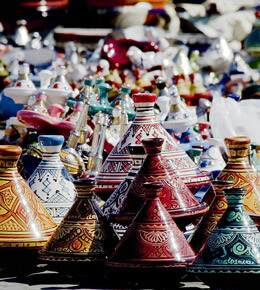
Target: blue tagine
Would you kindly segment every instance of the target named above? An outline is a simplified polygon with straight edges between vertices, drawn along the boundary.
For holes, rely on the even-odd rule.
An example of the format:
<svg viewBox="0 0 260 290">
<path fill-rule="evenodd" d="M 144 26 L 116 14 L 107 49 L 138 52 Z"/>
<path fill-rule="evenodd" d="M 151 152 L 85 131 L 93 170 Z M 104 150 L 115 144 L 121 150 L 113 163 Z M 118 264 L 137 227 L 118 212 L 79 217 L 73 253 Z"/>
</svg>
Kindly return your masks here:
<svg viewBox="0 0 260 290">
<path fill-rule="evenodd" d="M 74 180 L 61 161 L 60 156 L 60 151 L 64 142 L 64 137 L 61 135 L 39 135 L 39 140 L 43 153 L 42 160 L 38 166 L 29 178 L 28 183 L 31 188 L 41 201 L 56 223 L 59 224 L 76 199 L 76 191 L 73 182 Z"/>
<path fill-rule="evenodd" d="M 210 236 L 203 251 L 199 255 L 193 265 L 187 267 L 187 272 L 196 274 L 200 280 L 212 287 L 222 288 L 229 287 L 233 287 L 237 288 L 248 286 L 248 283 L 252 283 L 260 278 L 260 233 L 259 231 L 243 206 L 243 201 L 246 190 L 245 188 L 232 188 L 223 190 L 228 203 L 228 207 Z"/>
</svg>

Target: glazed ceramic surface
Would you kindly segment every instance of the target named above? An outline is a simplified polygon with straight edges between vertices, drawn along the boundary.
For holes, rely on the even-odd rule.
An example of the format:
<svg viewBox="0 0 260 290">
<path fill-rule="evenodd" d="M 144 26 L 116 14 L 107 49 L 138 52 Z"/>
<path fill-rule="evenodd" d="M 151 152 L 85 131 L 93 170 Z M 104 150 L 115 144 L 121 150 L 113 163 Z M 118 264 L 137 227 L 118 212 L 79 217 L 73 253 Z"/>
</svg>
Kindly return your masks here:
<svg viewBox="0 0 260 290">
<path fill-rule="evenodd" d="M 45 244 L 56 228 L 56 224 L 46 210 L 42 204 L 18 172 L 17 167 L 17 162 L 22 152 L 22 148 L 14 145 L 1 145 L 0 148 L 0 210 L 0 248 L 26 248 L 39 249 Z"/>
<path fill-rule="evenodd" d="M 216 180 L 211 182 L 215 193 L 215 197 L 213 201 L 207 214 L 204 215 L 195 232 L 191 239 L 190 244 L 196 253 L 200 252 L 206 245 L 208 238 L 216 226 L 227 208 L 227 203 L 226 199 L 224 195 L 224 190 L 233 186 L 231 181 L 218 181 Z"/>
<path fill-rule="evenodd" d="M 226 165 L 219 175 L 218 174 L 217 180 L 228 180 L 233 182 L 232 187 L 236 188 L 241 187 L 246 187 L 246 194 L 244 200 L 244 207 L 248 212 L 255 222 L 259 223 L 260 215 L 260 180 L 258 174 L 253 170 L 252 166 L 248 163 L 248 158 L 250 143 L 250 138 L 243 136 L 238 136 L 240 137 L 225 138 L 225 143 L 227 147 L 229 154 L 228 160 Z"/>
<path fill-rule="evenodd" d="M 89 112 L 89 114 L 93 115 L 100 111 L 104 113 L 111 114 L 113 109 L 113 108 L 108 100 L 108 94 L 111 89 L 111 87 L 109 84 L 105 83 L 102 83 L 98 85 L 98 89 L 99 93 L 98 96 L 98 100 L 93 102 L 94 101 L 90 101 Z"/>
<path fill-rule="evenodd" d="M 143 164 L 134 179 L 127 193 L 127 195 L 120 205 L 116 214 L 112 217 L 119 222 L 131 222 L 142 206 L 145 199 L 144 192 L 143 183 L 148 181 L 161 182 L 163 186 L 161 191 L 160 198 L 161 202 L 172 217 L 184 220 L 185 218 L 190 217 L 200 216 L 206 213 L 208 210 L 207 204 L 200 204 L 183 181 L 172 168 L 165 158 L 161 154 L 162 147 L 164 142 L 164 138 L 149 138 L 142 141 L 147 155 Z"/>
<path fill-rule="evenodd" d="M 106 201 L 115 189 L 124 179 L 127 175 L 131 167 L 132 163 L 131 157 L 129 152 L 128 145 L 132 144 L 141 146 L 143 138 L 156 138 L 160 137 L 165 139 L 162 151 L 162 154 L 176 171 L 177 173 L 190 188 L 195 191 L 202 185 L 210 183 L 209 178 L 201 172 L 191 159 L 180 147 L 174 139 L 160 124 L 156 118 L 153 109 L 156 98 L 156 94 L 145 94 L 139 93 L 132 96 L 135 104 L 136 112 L 136 116 L 131 125 L 107 157 L 97 177 L 97 183 L 96 194 Z"/>
<path fill-rule="evenodd" d="M 42 250 L 40 254 L 41 259 L 48 262 L 61 262 L 61 268 L 64 264 L 71 262 L 100 263 L 104 262 L 117 244 L 118 240 L 109 225 L 106 219 L 93 198 L 93 193 L 95 189 L 95 181 L 90 179 L 80 179 L 74 182 L 78 194 L 75 202 L 58 227 L 51 238 Z"/>
<path fill-rule="evenodd" d="M 119 269 L 126 268 L 130 269 L 133 268 L 141 270 L 148 268 L 152 270 L 160 268 L 170 268 L 183 267 L 193 261 L 195 256 L 193 251 L 186 240 L 184 236 L 162 204 L 159 197 L 162 184 L 148 184 L 150 183 L 144 185 L 146 189 L 146 200 L 143 206 L 133 221 L 128 228 L 125 234 L 116 247 L 108 261 L 107 266 Z"/>
<path fill-rule="evenodd" d="M 64 141 L 64 137 L 60 135 L 41 135 L 39 138 L 39 142 L 42 148 L 43 154 L 42 160 L 36 169 L 32 174 L 27 181 L 30 187 L 39 198 L 49 213 L 58 225 L 70 208 L 75 200 L 76 192 L 73 182 L 74 180 L 61 161 L 60 156 L 60 151 Z"/>
<path fill-rule="evenodd" d="M 136 175 L 143 163 L 146 156 L 143 146 L 129 145 L 129 149 L 133 163 L 133 164 L 128 174 L 125 178 L 111 195 L 105 203 L 102 209 L 105 215 L 109 217 L 109 215 L 118 213 L 117 212 L 119 207 L 120 206 L 127 195 L 127 193 Z"/>
<path fill-rule="evenodd" d="M 231 188 L 224 191 L 228 203 L 228 207 L 210 236 L 208 240 L 205 248 L 193 265 L 188 267 L 188 272 L 195 273 L 222 274 L 224 273 L 228 274 L 235 273 L 239 274 L 248 273 L 260 273 L 260 233 L 243 206 L 243 201 L 246 190 L 245 188 Z M 217 279 L 218 275 L 214 278 Z"/>
<path fill-rule="evenodd" d="M 146 155 L 143 146 L 129 145 L 129 149 L 133 163 L 133 164 L 128 174 L 124 180 L 120 184 L 110 196 L 103 206 L 102 210 L 106 216 L 110 219 L 110 215 L 114 215 L 118 213 L 118 209 L 123 202 L 127 195 L 129 189 L 136 175 L 143 163 Z M 125 232 L 128 226 L 115 222 L 111 222 L 116 233 L 121 238 Z"/>
</svg>

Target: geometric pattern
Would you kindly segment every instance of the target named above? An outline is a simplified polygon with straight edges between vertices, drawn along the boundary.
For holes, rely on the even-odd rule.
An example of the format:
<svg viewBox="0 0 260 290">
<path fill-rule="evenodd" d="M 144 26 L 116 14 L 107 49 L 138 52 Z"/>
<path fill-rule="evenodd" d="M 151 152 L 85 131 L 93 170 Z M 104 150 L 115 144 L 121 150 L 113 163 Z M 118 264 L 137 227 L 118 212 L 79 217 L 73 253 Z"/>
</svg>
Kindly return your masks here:
<svg viewBox="0 0 260 290">
<path fill-rule="evenodd" d="M 47 212 L 40 201 L 31 190 L 28 185 L 18 172 L 11 173 L 1 173 L 0 176 L 0 242 L 2 247 L 23 246 L 29 247 L 42 246 L 48 239 L 55 229 L 56 225 Z"/>
<path fill-rule="evenodd" d="M 118 240 L 114 234 L 106 219 L 94 201 L 92 192 L 90 193 L 89 187 L 84 186 L 83 191 L 88 194 L 76 199 L 69 212 L 61 222 L 52 236 L 40 252 L 40 259 L 47 261 L 60 261 L 63 263 L 67 261 L 98 262 L 104 262 L 106 259 L 109 252 L 111 252 L 118 242 Z M 79 188 L 79 192 L 81 192 L 83 188 Z"/>
<path fill-rule="evenodd" d="M 48 200 L 48 203 L 69 203 L 72 201 L 68 199 L 62 194 L 60 194 L 62 193 L 58 191 L 52 195 Z"/>
<path fill-rule="evenodd" d="M 147 103 L 143 103 L 142 107 L 136 107 L 136 115 L 131 125 L 109 154 L 103 164 L 96 178 L 97 182 L 96 193 L 101 198 L 109 197 L 116 188 L 126 177 L 131 167 L 132 162 L 128 146 L 130 144 L 142 146 L 142 140 L 156 136 L 165 140 L 162 149 L 162 156 L 164 156 L 173 167 L 182 180 L 195 192 L 200 186 L 211 183 L 209 179 L 198 167 L 183 149 L 179 145 L 175 140 L 157 120 L 154 114 L 152 101 Z"/>
<path fill-rule="evenodd" d="M 73 183 L 70 179 L 74 180 L 70 173 L 67 171 L 61 161 L 58 162 L 54 161 L 49 162 L 44 159 L 38 166 L 31 176 L 28 179 L 28 183 L 33 191 L 39 198 L 42 202 L 44 206 L 57 224 L 59 223 L 72 205 L 75 200 L 76 195 L 76 191 Z"/>
<path fill-rule="evenodd" d="M 51 190 L 51 188 L 49 186 L 51 183 L 48 179 L 47 177 L 42 183 L 44 185 L 43 192 L 44 192 L 48 195 Z"/>
</svg>

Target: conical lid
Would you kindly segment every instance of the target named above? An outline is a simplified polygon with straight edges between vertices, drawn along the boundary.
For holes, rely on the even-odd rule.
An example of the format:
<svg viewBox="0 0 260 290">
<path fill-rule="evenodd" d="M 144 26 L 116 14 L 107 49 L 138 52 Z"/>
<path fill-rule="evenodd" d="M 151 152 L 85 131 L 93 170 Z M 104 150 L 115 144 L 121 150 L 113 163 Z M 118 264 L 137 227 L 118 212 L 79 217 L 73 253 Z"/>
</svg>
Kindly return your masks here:
<svg viewBox="0 0 260 290">
<path fill-rule="evenodd" d="M 183 267 L 194 260 L 194 253 L 184 236 L 170 215 L 161 203 L 159 197 L 162 185 L 162 184 L 145 183 L 144 185 L 146 192 L 146 200 L 144 204 L 122 238 L 109 259 L 107 265 L 111 267 L 122 268 L 129 267 L 133 267 L 141 269 L 150 267 L 154 268 Z"/>
<path fill-rule="evenodd" d="M 129 144 L 131 145 L 128 146 L 133 162 L 131 169 L 130 169 L 128 174 L 126 177 L 115 190 L 110 196 L 105 203 L 102 208 L 102 210 L 106 216 L 108 216 L 112 214 L 116 214 L 124 199 L 125 199 L 133 181 L 136 175 L 143 163 L 146 156 L 146 154 L 143 146 L 138 146 Z"/>
<path fill-rule="evenodd" d="M 38 139 L 42 148 L 43 156 L 40 163 L 27 181 L 30 187 L 38 197 L 54 220 L 58 224 L 59 224 L 72 205 L 75 200 L 76 195 L 76 191 L 73 183 L 74 179 L 61 161 L 60 155 L 60 151 L 64 141 L 64 137 L 61 135 L 40 135 Z"/>
<path fill-rule="evenodd" d="M 143 183 L 148 181 L 159 182 L 163 185 L 160 196 L 161 202 L 168 212 L 171 214 L 172 218 L 183 218 L 199 216 L 206 213 L 208 209 L 207 203 L 200 204 L 180 177 L 176 173 L 172 167 L 167 161 L 165 157 L 161 156 L 161 152 L 164 141 L 164 138 L 149 138 L 142 141 L 147 155 L 145 161 L 136 175 L 127 193 L 127 195 L 119 207 L 117 213 L 113 218 L 119 222 L 131 222 L 134 217 L 142 206 L 145 199 Z M 189 223 L 191 219 L 187 219 L 187 223 Z"/>
<path fill-rule="evenodd" d="M 226 199 L 224 195 L 224 190 L 232 187 L 232 181 L 212 180 L 212 184 L 215 195 L 214 199 L 210 206 L 208 213 L 204 215 L 197 228 L 190 241 L 190 244 L 196 253 L 202 250 L 205 246 L 208 238 L 216 226 L 227 208 L 227 203 Z"/>
<path fill-rule="evenodd" d="M 142 139 L 160 137 L 165 139 L 162 151 L 162 154 L 172 166 L 187 185 L 194 192 L 201 186 L 210 182 L 208 177 L 198 168 L 188 155 L 177 143 L 174 139 L 159 122 L 156 118 L 153 110 L 156 98 L 156 94 L 137 93 L 133 95 L 136 111 L 136 116 L 132 123 L 126 132 L 115 146 L 106 159 L 96 179 L 97 183 L 96 194 L 105 200 L 110 196 L 115 189 L 122 181 L 126 176 L 131 167 L 132 162 L 128 147 L 129 144 L 142 145 Z"/>
<path fill-rule="evenodd" d="M 114 248 L 118 241 L 103 214 L 93 198 L 93 193 L 95 189 L 95 181 L 90 179 L 82 179 L 74 181 L 78 195 L 76 200 L 48 242 L 40 253 L 40 258 L 43 260 L 53 262 L 100 262 L 105 261 L 107 257 Z"/>
<path fill-rule="evenodd" d="M 22 147 L 11 145 L 0 145 L 0 228 L 0 247 L 20 247 L 35 248 L 42 247 L 53 233 L 56 227 L 55 223 L 42 204 L 18 172 L 17 167 L 17 163 L 22 151 Z"/>
<path fill-rule="evenodd" d="M 249 216 L 243 206 L 243 200 L 246 190 L 245 188 L 231 188 L 224 191 L 228 203 L 228 207 L 208 239 L 206 246 L 192 266 L 189 265 L 188 272 L 199 273 L 256 273 L 260 273 L 260 234 L 256 226 Z"/>
<path fill-rule="evenodd" d="M 254 220 L 255 222 L 260 223 L 260 179 L 257 173 L 253 169 L 249 162 L 248 158 L 250 145 L 250 138 L 243 136 L 239 136 L 237 137 L 225 138 L 225 142 L 228 152 L 228 160 L 226 165 L 219 175 L 217 176 L 217 180 L 226 180 L 233 181 L 233 188 L 246 187 L 246 194 L 244 200 L 244 206 L 247 211 Z"/>
</svg>

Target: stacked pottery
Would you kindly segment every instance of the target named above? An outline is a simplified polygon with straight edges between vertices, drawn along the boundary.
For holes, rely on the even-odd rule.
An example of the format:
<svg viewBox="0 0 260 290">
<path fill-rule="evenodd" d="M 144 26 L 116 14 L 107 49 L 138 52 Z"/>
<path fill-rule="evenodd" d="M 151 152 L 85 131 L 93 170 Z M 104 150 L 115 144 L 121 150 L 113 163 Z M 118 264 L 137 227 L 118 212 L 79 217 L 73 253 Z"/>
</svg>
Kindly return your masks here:
<svg viewBox="0 0 260 290">
<path fill-rule="evenodd" d="M 127 195 L 127 193 L 136 175 L 143 163 L 146 156 L 143 146 L 129 145 L 128 147 L 133 161 L 133 165 L 132 165 L 131 169 L 126 177 L 111 195 L 105 203 L 102 210 L 106 216 L 108 216 L 112 214 L 116 214 L 118 211 L 118 209 Z"/>
<path fill-rule="evenodd" d="M 67 270 L 75 272 L 76 274 L 90 272 L 88 271 L 103 273 L 102 269 L 107 258 L 118 242 L 117 238 L 109 224 L 93 198 L 95 187 L 95 181 L 90 179 L 81 179 L 74 182 L 77 192 L 77 199 L 52 236 L 40 253 L 40 259 L 48 263 L 51 268 L 59 269 L 59 271 L 67 271 Z"/>
<path fill-rule="evenodd" d="M 216 180 L 211 182 L 215 193 L 215 197 L 212 202 L 209 209 L 208 213 L 204 215 L 202 219 L 192 237 L 190 241 L 190 244 L 196 253 L 196 254 L 203 250 L 210 235 L 218 223 L 220 219 L 224 213 L 227 207 L 227 203 L 226 199 L 224 195 L 224 190 L 233 186 L 231 181 L 220 181 Z"/>
<path fill-rule="evenodd" d="M 260 233 L 248 214 L 243 205 L 243 201 L 246 190 L 245 188 L 231 188 L 224 191 L 228 203 L 228 207 L 210 236 L 204 249 L 200 254 L 198 258 L 193 265 L 187 267 L 188 273 L 195 273 L 199 279 L 203 281 L 207 284 L 218 288 L 231 287 L 236 289 L 245 287 L 254 282 L 254 281 L 260 273 Z"/>
<path fill-rule="evenodd" d="M 168 277 L 173 284 L 180 274 L 188 264 L 192 263 L 195 257 L 194 253 L 180 230 L 170 215 L 161 203 L 159 197 L 162 185 L 158 183 L 145 183 L 144 185 L 146 198 L 145 202 L 140 210 L 117 245 L 107 263 L 109 271 L 128 275 L 131 274 L 131 280 L 140 279 L 144 280 L 148 278 L 149 282 L 158 280 L 159 273 L 161 287 Z M 176 274 L 169 276 L 169 273 Z"/>
<path fill-rule="evenodd" d="M 36 261 L 38 250 L 42 248 L 50 237 L 56 228 L 56 224 L 50 216 L 42 204 L 18 172 L 17 167 L 17 163 L 22 151 L 22 147 L 11 145 L 0 145 L 0 208 L 0 249 L 1 257 L 0 268 L 5 267 L 13 269 L 18 269 L 22 271 L 27 271 Z"/>
<path fill-rule="evenodd" d="M 232 187 L 236 188 L 241 187 L 246 187 L 246 192 L 244 200 L 244 206 L 250 216 L 259 227 L 260 223 L 260 179 L 257 173 L 253 169 L 249 162 L 248 158 L 250 146 L 250 139 L 245 136 L 240 136 L 238 137 L 225 138 L 225 143 L 227 147 L 228 153 L 228 160 L 226 165 L 219 175 L 217 176 L 217 180 L 228 180 L 233 182 Z"/>
<path fill-rule="evenodd" d="M 176 219 L 178 226 L 184 229 L 186 225 L 195 220 L 195 218 L 204 215 L 209 209 L 206 203 L 200 204 L 186 185 L 167 161 L 165 157 L 161 155 L 164 138 L 149 138 L 142 141 L 145 151 L 147 155 L 143 164 L 136 175 L 128 191 L 126 196 L 119 206 L 115 215 L 110 214 L 110 219 L 122 223 L 129 224 L 133 219 L 142 206 L 145 199 L 143 183 L 147 181 L 157 181 L 163 184 L 160 196 L 161 202 L 166 209 L 174 219 Z"/>
<path fill-rule="evenodd" d="M 74 180 L 61 161 L 60 156 L 60 151 L 64 141 L 64 137 L 61 135 L 39 135 L 39 142 L 42 148 L 43 153 L 42 160 L 38 166 L 27 181 L 30 187 L 39 198 L 56 223 L 59 224 L 72 205 L 75 200 L 76 192 L 73 182 Z"/>
<path fill-rule="evenodd" d="M 118 213 L 118 209 L 126 197 L 129 189 L 137 173 L 142 165 L 146 155 L 143 146 L 130 145 L 128 146 L 133 162 L 133 164 L 131 169 L 126 177 L 120 184 L 116 189 L 110 196 L 103 206 L 102 209 L 104 213 L 108 218 L 109 220 L 110 215 L 114 215 Z M 119 236 L 120 237 L 125 233 L 126 227 L 121 224 L 117 223 L 112 223 L 114 229 Z"/>
<path fill-rule="evenodd" d="M 191 159 L 181 148 L 174 139 L 156 119 L 154 111 L 154 106 L 157 95 L 155 94 L 138 93 L 133 95 L 133 98 L 136 110 L 136 115 L 131 125 L 115 146 L 106 159 L 96 179 L 97 183 L 96 193 L 101 199 L 106 200 L 113 192 L 116 188 L 124 179 L 127 175 L 131 167 L 132 162 L 128 147 L 129 144 L 141 146 L 143 138 L 165 138 L 165 141 L 163 145 L 162 154 L 176 171 L 177 173 L 190 189 L 194 192 L 204 184 L 209 184 L 210 182 L 209 178 L 201 172 Z"/>
</svg>

